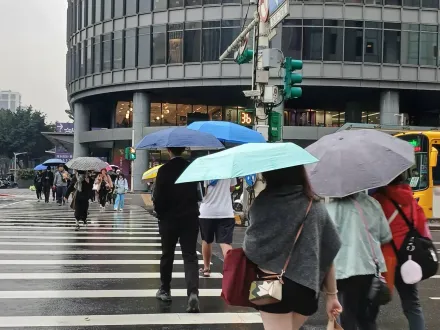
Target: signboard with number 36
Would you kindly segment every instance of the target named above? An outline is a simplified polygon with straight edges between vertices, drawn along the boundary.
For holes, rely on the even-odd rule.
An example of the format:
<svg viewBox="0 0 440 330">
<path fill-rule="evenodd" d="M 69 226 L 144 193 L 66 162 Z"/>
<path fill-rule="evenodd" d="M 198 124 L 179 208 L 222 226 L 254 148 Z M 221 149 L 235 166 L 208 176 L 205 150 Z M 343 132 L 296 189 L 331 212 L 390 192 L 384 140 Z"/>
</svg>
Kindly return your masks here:
<svg viewBox="0 0 440 330">
<path fill-rule="evenodd" d="M 253 126 L 254 124 L 255 114 L 253 110 L 243 110 L 239 111 L 239 124 L 245 126 Z"/>
</svg>

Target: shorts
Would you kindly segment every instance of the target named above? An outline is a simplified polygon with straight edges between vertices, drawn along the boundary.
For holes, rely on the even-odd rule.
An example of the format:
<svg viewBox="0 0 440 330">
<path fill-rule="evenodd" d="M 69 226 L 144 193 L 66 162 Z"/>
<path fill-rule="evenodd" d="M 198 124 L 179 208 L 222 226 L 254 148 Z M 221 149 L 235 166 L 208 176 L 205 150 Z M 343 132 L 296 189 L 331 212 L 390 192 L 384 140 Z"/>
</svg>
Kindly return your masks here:
<svg viewBox="0 0 440 330">
<path fill-rule="evenodd" d="M 297 283 L 283 276 L 284 283 L 282 287 L 282 301 L 277 303 L 263 306 L 256 306 L 255 308 L 260 311 L 273 314 L 286 314 L 292 312 L 306 316 L 310 316 L 316 313 L 318 309 L 318 304 L 319 298 L 313 290 Z M 259 276 L 271 275 L 260 272 Z"/>
<path fill-rule="evenodd" d="M 202 240 L 209 244 L 213 243 L 215 236 L 216 243 L 222 244 L 232 244 L 234 227 L 235 227 L 235 218 L 200 218 L 199 221 Z"/>
</svg>

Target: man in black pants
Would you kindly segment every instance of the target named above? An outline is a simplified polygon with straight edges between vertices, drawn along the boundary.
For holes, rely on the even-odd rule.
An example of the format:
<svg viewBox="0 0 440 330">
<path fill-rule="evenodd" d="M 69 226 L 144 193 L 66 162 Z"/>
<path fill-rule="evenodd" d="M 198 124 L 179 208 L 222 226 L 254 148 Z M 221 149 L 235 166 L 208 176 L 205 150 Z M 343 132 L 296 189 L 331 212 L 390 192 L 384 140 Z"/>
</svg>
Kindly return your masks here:
<svg viewBox="0 0 440 330">
<path fill-rule="evenodd" d="M 188 303 L 187 312 L 192 313 L 199 313 L 198 286 L 199 288 L 198 259 L 196 250 L 199 228 L 198 217 L 199 213 L 198 206 L 198 198 L 197 183 L 193 183 L 175 184 L 175 182 L 187 167 L 190 163 L 181 157 L 185 148 L 168 148 L 171 160 L 160 168 L 157 175 L 154 192 L 154 208 L 159 220 L 159 230 L 161 238 L 162 252 L 160 267 L 161 281 L 161 286 L 156 295 L 157 298 L 163 301 L 171 301 L 171 285 L 173 265 L 176 245 L 179 240 L 180 242 L 184 264 L 185 278 L 187 286 Z"/>
</svg>

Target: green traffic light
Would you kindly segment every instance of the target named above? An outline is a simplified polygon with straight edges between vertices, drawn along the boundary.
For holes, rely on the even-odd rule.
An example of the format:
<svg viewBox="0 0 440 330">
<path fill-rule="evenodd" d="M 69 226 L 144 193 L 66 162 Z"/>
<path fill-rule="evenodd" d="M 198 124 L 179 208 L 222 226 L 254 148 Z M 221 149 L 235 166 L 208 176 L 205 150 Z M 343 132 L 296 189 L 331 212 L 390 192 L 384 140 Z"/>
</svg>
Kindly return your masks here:
<svg viewBox="0 0 440 330">
<path fill-rule="evenodd" d="M 284 79 L 284 99 L 298 98 L 302 96 L 302 89 L 299 87 L 295 87 L 292 85 L 301 83 L 303 79 L 302 75 L 293 71 L 303 69 L 303 62 L 299 60 L 295 60 L 287 56 L 284 61 L 285 74 Z"/>
<path fill-rule="evenodd" d="M 253 50 L 247 49 L 245 49 L 241 55 L 236 59 L 236 63 L 241 64 L 243 64 L 251 62 L 253 58 L 254 54 Z"/>
</svg>

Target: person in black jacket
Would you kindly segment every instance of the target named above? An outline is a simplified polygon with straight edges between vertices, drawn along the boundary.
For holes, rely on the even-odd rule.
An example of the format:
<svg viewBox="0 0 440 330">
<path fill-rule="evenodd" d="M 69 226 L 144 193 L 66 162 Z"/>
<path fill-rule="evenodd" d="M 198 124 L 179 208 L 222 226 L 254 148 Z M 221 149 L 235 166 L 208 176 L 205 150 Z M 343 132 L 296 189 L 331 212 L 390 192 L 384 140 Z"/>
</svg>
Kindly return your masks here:
<svg viewBox="0 0 440 330">
<path fill-rule="evenodd" d="M 38 203 L 42 198 L 42 172 L 40 171 L 38 171 L 35 176 L 34 179 L 34 186 L 36 190 L 36 192 Z"/>
<path fill-rule="evenodd" d="M 78 171 L 77 175 L 73 178 L 64 198 L 67 201 L 71 193 L 75 192 L 71 206 L 74 210 L 76 222 L 76 226 L 75 231 L 78 231 L 80 227 L 79 225 L 79 221 L 83 221 L 84 225 L 87 225 L 87 220 L 89 205 L 89 200 L 93 184 L 86 172 Z"/>
<path fill-rule="evenodd" d="M 49 203 L 50 197 L 50 192 L 52 188 L 54 179 L 54 176 L 51 170 L 50 171 L 50 167 L 49 167 L 43 172 L 42 179 L 42 186 L 43 192 L 45 199 L 45 203 Z"/>
<path fill-rule="evenodd" d="M 187 167 L 190 163 L 181 157 L 185 148 L 168 148 L 171 160 L 159 169 L 156 180 L 153 198 L 154 202 L 154 209 L 159 220 L 159 230 L 161 238 L 162 252 L 160 266 L 161 282 L 161 286 L 156 295 L 157 298 L 163 301 L 171 301 L 171 288 L 172 272 L 176 245 L 179 240 L 180 242 L 184 264 L 185 276 L 187 287 L 188 303 L 187 312 L 194 313 L 199 312 L 199 306 L 198 289 L 199 285 L 198 264 L 198 259 L 196 249 L 199 229 L 198 218 L 199 214 L 198 203 L 198 196 L 197 183 L 193 183 L 175 184 L 175 182 Z"/>
</svg>

